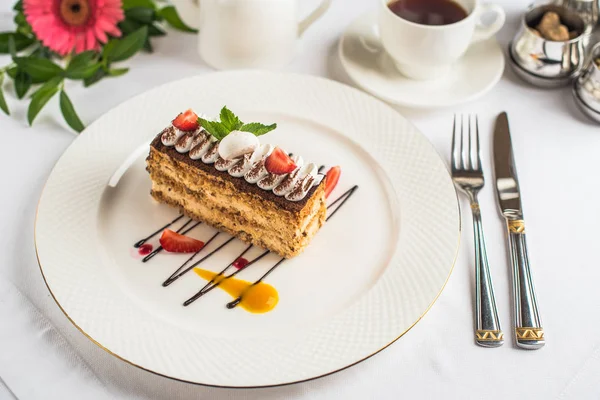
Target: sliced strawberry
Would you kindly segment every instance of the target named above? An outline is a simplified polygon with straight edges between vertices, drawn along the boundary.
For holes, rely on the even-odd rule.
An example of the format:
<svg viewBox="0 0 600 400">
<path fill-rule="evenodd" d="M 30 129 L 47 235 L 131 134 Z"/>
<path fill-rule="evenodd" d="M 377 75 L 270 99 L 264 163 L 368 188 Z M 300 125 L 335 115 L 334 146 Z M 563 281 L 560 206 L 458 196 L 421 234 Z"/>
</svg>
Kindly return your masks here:
<svg viewBox="0 0 600 400">
<path fill-rule="evenodd" d="M 197 114 L 190 109 L 189 109 L 183 113 L 180 113 L 172 122 L 173 126 L 177 128 L 182 131 L 191 131 L 196 130 L 199 126 L 198 118 Z"/>
<path fill-rule="evenodd" d="M 169 252 L 180 253 L 194 253 L 200 251 L 203 247 L 205 243 L 196 239 L 186 236 L 177 233 L 167 228 L 162 234 L 160 240 L 159 239 L 161 245 L 165 250 Z"/>
<path fill-rule="evenodd" d="M 293 161 L 283 150 L 278 147 L 276 147 L 266 160 L 265 163 L 265 167 L 268 172 L 273 174 L 280 175 L 290 173 L 294 171 L 297 166 Z"/>
<path fill-rule="evenodd" d="M 339 166 L 335 166 L 331 168 L 330 168 L 328 172 L 326 174 L 325 190 L 325 194 L 326 198 L 328 197 L 337 185 L 339 178 L 341 174 L 341 169 Z"/>
</svg>

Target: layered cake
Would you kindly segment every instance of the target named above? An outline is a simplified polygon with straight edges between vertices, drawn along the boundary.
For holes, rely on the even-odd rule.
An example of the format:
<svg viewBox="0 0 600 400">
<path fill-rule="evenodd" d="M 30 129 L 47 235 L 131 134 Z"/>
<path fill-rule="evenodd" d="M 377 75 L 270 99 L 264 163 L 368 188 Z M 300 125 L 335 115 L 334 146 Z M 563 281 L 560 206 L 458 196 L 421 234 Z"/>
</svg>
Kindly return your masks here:
<svg viewBox="0 0 600 400">
<path fill-rule="evenodd" d="M 233 235 L 244 241 L 268 249 L 288 259 L 302 252 L 323 224 L 326 216 L 326 197 L 336 184 L 339 176 L 339 168 L 335 167 L 325 176 L 314 163 L 305 162 L 301 156 L 289 154 L 278 147 L 267 144 L 260 144 L 258 137 L 276 128 L 276 124 L 244 123 L 224 106 L 218 120 L 199 118 L 191 109 L 177 116 L 151 143 L 147 166 L 152 182 L 151 195 L 158 201 L 180 209 L 185 215 Z"/>
</svg>

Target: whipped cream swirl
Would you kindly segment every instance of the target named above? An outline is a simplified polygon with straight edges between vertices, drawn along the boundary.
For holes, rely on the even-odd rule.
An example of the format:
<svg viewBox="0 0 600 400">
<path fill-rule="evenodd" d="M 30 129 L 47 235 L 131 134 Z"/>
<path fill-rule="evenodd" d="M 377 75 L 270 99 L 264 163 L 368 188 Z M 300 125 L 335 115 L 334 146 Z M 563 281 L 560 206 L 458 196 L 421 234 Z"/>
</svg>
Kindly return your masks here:
<svg viewBox="0 0 600 400">
<path fill-rule="evenodd" d="M 307 194 L 313 186 L 318 186 L 325 175 L 319 173 L 316 165 L 312 163 L 304 164 L 302 157 L 295 156 L 291 157 L 297 168 L 289 174 L 278 175 L 269 173 L 265 166 L 266 160 L 274 149 L 272 145 L 267 144 L 259 145 L 254 151 L 232 159 L 224 159 L 219 154 L 219 141 L 201 128 L 191 131 L 182 131 L 171 125 L 162 132 L 160 137 L 162 144 L 168 147 L 174 146 L 177 151 L 183 154 L 187 153 L 192 160 L 200 160 L 206 164 L 214 164 L 215 169 L 223 172 L 227 171 L 233 177 L 244 178 L 249 184 L 255 184 L 263 190 L 272 191 L 275 195 L 283 197 L 290 201 L 299 201 L 305 198 Z"/>
</svg>

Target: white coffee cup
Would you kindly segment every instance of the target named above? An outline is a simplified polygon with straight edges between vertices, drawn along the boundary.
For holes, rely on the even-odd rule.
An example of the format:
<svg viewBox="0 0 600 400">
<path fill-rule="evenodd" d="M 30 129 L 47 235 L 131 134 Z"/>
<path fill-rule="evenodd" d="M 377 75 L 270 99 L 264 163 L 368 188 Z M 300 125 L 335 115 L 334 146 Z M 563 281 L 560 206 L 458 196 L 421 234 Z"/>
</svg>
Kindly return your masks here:
<svg viewBox="0 0 600 400">
<path fill-rule="evenodd" d="M 208 64 L 217 69 L 260 68 L 279 68 L 289 62 L 296 52 L 298 39 L 308 27 L 321 17 L 328 8 L 332 0 L 321 0 L 320 5 L 303 20 L 299 20 L 298 11 L 298 0 L 171 0 L 177 8 L 182 19 L 189 25 L 198 29 L 198 50 L 201 56 Z"/>
<path fill-rule="evenodd" d="M 444 25 L 427 25 L 411 22 L 393 13 L 387 5 L 394 0 L 380 0 L 380 5 L 378 25 L 380 38 L 386 51 L 394 61 L 401 73 L 411 79 L 422 80 L 436 79 L 447 74 L 453 64 L 464 55 L 470 45 L 488 39 L 497 33 L 505 23 L 505 12 L 500 6 L 493 4 L 481 4 L 479 0 L 453 0 L 467 12 L 467 17 L 455 23 Z M 493 21 L 485 26 L 482 21 L 482 17 L 486 14 L 494 14 Z"/>
</svg>

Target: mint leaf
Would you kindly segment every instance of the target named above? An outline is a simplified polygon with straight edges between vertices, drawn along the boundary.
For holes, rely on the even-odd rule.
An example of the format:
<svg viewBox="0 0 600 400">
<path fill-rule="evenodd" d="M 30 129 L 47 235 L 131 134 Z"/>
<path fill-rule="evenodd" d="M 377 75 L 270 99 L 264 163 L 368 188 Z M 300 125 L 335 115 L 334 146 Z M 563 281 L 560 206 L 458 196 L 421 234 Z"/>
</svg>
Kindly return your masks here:
<svg viewBox="0 0 600 400">
<path fill-rule="evenodd" d="M 209 121 L 199 117 L 199 121 L 202 127 L 210 134 L 219 140 L 223 139 L 230 131 L 225 128 L 220 122 Z"/>
<path fill-rule="evenodd" d="M 229 132 L 240 129 L 244 125 L 242 121 L 232 112 L 225 106 L 221 109 L 220 117 L 221 123 Z"/>
<path fill-rule="evenodd" d="M 277 124 L 275 123 L 270 125 L 266 125 L 259 123 L 247 123 L 249 124 L 245 124 L 239 128 L 239 130 L 248 132 L 252 133 L 256 136 L 260 136 L 265 134 L 277 128 Z"/>
</svg>

